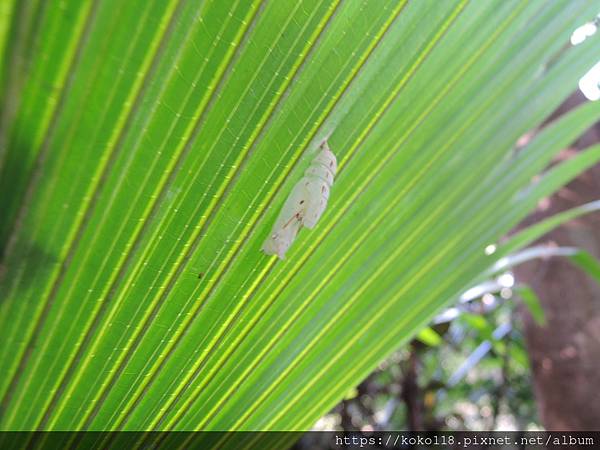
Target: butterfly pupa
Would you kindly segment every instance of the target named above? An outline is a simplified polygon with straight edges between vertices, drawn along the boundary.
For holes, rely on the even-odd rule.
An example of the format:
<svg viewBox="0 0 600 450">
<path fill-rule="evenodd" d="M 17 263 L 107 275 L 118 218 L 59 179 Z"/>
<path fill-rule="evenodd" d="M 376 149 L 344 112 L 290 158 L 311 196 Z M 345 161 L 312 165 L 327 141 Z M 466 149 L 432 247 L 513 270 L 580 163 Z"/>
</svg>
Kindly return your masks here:
<svg viewBox="0 0 600 450">
<path fill-rule="evenodd" d="M 295 239 L 302 225 L 309 229 L 313 229 L 325 210 L 337 168 L 337 161 L 335 156 L 329 148 L 325 141 L 320 147 L 319 152 L 305 172 L 303 178 L 295 185 L 287 199 L 274 225 L 271 233 L 262 246 L 262 250 L 269 255 L 277 255 L 280 259 L 284 258 L 285 254 Z"/>
</svg>

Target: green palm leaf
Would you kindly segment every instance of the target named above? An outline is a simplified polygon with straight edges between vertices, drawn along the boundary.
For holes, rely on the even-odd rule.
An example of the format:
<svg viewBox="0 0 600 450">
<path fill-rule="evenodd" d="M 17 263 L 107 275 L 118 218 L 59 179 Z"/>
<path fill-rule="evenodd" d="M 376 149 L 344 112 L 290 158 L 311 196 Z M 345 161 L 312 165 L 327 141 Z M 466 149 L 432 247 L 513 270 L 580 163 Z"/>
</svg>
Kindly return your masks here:
<svg viewBox="0 0 600 450">
<path fill-rule="evenodd" d="M 588 1 L 317 1 L 65 0 L 59 3 L 32 0 L 0 11 L 0 44 L 5 40 L 0 165 L 3 219 L 0 223 L 4 275 L 0 291 L 2 429 L 181 430 L 306 430 L 391 352 L 421 329 L 442 308 L 489 270 L 500 256 L 484 254 L 483 248 L 509 231 L 544 196 L 600 159 L 597 147 L 547 174 L 538 185 L 530 182 L 560 150 L 600 117 L 600 104 L 585 105 L 546 129 L 526 149 L 512 150 L 519 137 L 541 123 L 574 88 L 599 51 L 597 38 L 566 50 L 571 31 L 598 13 Z M 326 137 L 340 167 L 325 215 L 313 231 L 302 230 L 283 262 L 259 252 L 282 204 Z"/>
</svg>

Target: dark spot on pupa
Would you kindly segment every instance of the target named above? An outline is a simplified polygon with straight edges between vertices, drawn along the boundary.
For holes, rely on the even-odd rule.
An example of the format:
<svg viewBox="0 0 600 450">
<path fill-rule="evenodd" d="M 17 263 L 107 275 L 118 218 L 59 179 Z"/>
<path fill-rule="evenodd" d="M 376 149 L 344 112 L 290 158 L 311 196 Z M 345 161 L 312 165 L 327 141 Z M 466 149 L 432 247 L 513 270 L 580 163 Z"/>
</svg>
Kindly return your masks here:
<svg viewBox="0 0 600 450">
<path fill-rule="evenodd" d="M 304 205 L 304 200 L 302 200 L 298 203 L 302 205 L 303 203 Z"/>
</svg>

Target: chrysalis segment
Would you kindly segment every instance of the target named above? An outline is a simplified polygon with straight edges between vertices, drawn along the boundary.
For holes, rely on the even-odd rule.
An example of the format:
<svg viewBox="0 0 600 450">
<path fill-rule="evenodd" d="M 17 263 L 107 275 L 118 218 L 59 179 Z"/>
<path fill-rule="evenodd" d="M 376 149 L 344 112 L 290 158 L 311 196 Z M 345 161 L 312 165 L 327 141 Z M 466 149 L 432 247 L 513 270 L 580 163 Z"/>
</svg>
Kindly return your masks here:
<svg viewBox="0 0 600 450">
<path fill-rule="evenodd" d="M 333 183 L 335 173 L 337 169 L 337 164 L 335 156 L 329 149 L 325 143 L 324 148 L 317 156 L 305 172 L 305 177 L 300 181 L 303 182 L 307 191 L 307 205 L 305 213 L 303 217 L 302 225 L 309 229 L 313 228 L 322 215 L 326 207 L 329 196 L 330 188 Z"/>
<path fill-rule="evenodd" d="M 273 227 L 271 234 L 264 243 L 262 249 L 267 254 L 272 255 L 276 254 L 282 260 L 286 252 L 289 247 L 294 240 L 302 224 L 302 218 L 304 211 L 306 192 L 303 185 L 297 184 L 286 201 Z"/>
<path fill-rule="evenodd" d="M 299 229 L 304 226 L 312 230 L 325 210 L 337 168 L 336 158 L 325 141 L 321 146 L 321 150 L 305 172 L 303 178 L 297 183 L 284 205 L 273 227 L 271 234 L 264 243 L 262 249 L 267 254 L 272 255 L 276 254 L 282 260 L 287 250 L 295 239 Z"/>
</svg>

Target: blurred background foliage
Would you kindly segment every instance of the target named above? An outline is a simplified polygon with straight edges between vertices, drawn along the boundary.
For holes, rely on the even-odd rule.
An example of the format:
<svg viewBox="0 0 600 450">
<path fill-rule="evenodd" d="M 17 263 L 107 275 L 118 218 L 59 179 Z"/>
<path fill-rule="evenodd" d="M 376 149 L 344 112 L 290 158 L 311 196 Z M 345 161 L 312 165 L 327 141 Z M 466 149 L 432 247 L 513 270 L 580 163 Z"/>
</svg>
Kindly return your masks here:
<svg viewBox="0 0 600 450">
<path fill-rule="evenodd" d="M 514 305 L 523 303 L 555 335 L 578 340 L 549 354 L 581 361 L 579 376 L 590 379 L 595 339 L 596 302 L 582 303 L 573 326 L 585 321 L 582 333 L 559 333 L 561 313 L 536 296 L 536 277 L 518 276 L 516 263 L 556 255 L 578 264 L 578 272 L 593 279 L 598 274 L 597 251 L 578 238 L 549 247 L 535 241 L 565 222 L 581 221 L 600 207 L 594 191 L 527 223 L 522 221 L 560 189 L 600 161 L 600 146 L 595 139 L 566 152 L 600 118 L 600 102 L 585 102 L 553 116 L 597 59 L 600 42 L 595 29 L 596 5 L 586 0 L 516 1 L 8 0 L 0 4 L 0 428 L 13 430 L 308 430 L 316 423 L 341 428 L 547 427 L 548 414 L 535 415 L 526 353 Z M 340 163 L 327 211 L 314 230 L 303 230 L 282 262 L 259 251 L 282 205 L 322 141 L 326 138 Z M 534 388 L 560 363 L 530 356 Z M 570 42 L 574 29 L 588 27 L 576 46 Z M 535 341 L 526 324 L 523 335 Z"/>
<path fill-rule="evenodd" d="M 462 314 L 451 321 L 434 326 L 428 333 L 437 333 L 435 340 L 427 339 L 428 345 L 417 339 L 388 359 L 353 391 L 330 414 L 323 417 L 316 425 L 316 429 L 377 430 L 402 429 L 435 431 L 450 430 L 535 430 L 541 429 L 535 406 L 529 362 L 520 323 L 515 323 L 516 309 L 515 296 L 505 291 L 506 299 L 489 293 L 485 298 L 472 300 L 472 312 Z"/>
</svg>

